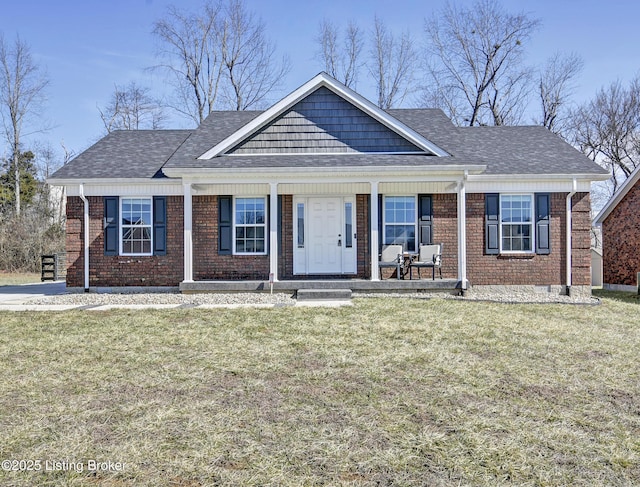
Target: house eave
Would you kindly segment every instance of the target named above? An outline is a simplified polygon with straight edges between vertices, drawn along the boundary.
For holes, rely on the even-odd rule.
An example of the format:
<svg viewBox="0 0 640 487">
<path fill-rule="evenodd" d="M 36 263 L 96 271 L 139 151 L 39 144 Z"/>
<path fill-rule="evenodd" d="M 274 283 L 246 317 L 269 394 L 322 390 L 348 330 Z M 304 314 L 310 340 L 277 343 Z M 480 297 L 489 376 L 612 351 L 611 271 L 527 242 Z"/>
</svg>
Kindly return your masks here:
<svg viewBox="0 0 640 487">
<path fill-rule="evenodd" d="M 469 180 L 480 181 L 487 181 L 524 180 L 568 180 L 570 181 L 574 179 L 586 181 L 600 181 L 608 179 L 610 176 L 594 173 L 582 173 L 580 174 L 484 174 L 470 175 Z"/>
<path fill-rule="evenodd" d="M 261 167 L 248 169 L 228 168 L 165 168 L 164 172 L 171 178 L 193 179 L 198 178 L 231 178 L 243 180 L 247 177 L 256 176 L 261 177 L 266 180 L 276 177 L 284 179 L 304 177 L 312 179 L 329 177 L 333 179 L 350 176 L 382 177 L 387 176 L 408 176 L 422 174 L 452 174 L 462 174 L 466 171 L 470 174 L 479 174 L 487 168 L 483 165 L 436 165 L 432 166 L 381 166 L 373 167 L 369 166 L 339 167 L 304 167 L 300 168 L 282 167 Z"/>
<path fill-rule="evenodd" d="M 76 186 L 84 183 L 94 185 L 141 184 L 172 185 L 176 184 L 177 180 L 170 178 L 47 178 L 46 183 L 51 186 Z"/>
</svg>

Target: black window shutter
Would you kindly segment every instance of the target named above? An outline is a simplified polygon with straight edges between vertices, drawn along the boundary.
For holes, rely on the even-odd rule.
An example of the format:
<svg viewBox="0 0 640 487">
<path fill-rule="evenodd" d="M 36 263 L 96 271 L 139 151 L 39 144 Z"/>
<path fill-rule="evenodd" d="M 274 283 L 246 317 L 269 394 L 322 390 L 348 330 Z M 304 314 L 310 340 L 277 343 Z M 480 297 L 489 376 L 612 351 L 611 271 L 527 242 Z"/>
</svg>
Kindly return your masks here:
<svg viewBox="0 0 640 487">
<path fill-rule="evenodd" d="M 118 235 L 119 201 L 119 197 L 104 197 L 104 218 L 103 222 L 104 238 L 104 255 L 118 255 L 119 246 L 118 244 L 119 240 Z"/>
<path fill-rule="evenodd" d="M 536 253 L 545 255 L 551 253 L 551 247 L 550 224 L 551 220 L 550 197 L 550 193 L 535 193 L 535 200 L 536 222 Z"/>
<path fill-rule="evenodd" d="M 166 222 L 167 209 L 166 208 L 166 196 L 157 196 L 153 198 L 153 243 L 154 247 L 153 251 L 154 255 L 166 255 L 167 251 L 166 244 L 167 237 L 166 232 L 167 227 Z"/>
<path fill-rule="evenodd" d="M 233 246 L 232 245 L 233 238 L 232 231 L 233 224 L 232 223 L 232 215 L 233 211 L 232 196 L 219 196 L 218 201 L 219 220 L 218 225 L 219 234 L 218 241 L 218 253 L 221 255 L 228 255 L 232 253 Z"/>
<path fill-rule="evenodd" d="M 383 200 L 383 195 L 379 193 L 378 198 L 378 239 L 379 251 L 381 252 L 384 242 L 384 238 L 383 231 L 384 233 L 383 222 L 383 217 L 384 219 L 383 213 L 384 209 Z"/>
<path fill-rule="evenodd" d="M 499 254 L 499 228 L 500 224 L 499 207 L 499 194 L 495 193 L 485 194 L 485 254 Z"/>
<path fill-rule="evenodd" d="M 419 195 L 418 199 L 419 203 L 419 210 L 418 217 L 420 244 L 423 245 L 429 245 L 433 243 L 433 225 L 432 202 L 432 195 Z"/>
</svg>

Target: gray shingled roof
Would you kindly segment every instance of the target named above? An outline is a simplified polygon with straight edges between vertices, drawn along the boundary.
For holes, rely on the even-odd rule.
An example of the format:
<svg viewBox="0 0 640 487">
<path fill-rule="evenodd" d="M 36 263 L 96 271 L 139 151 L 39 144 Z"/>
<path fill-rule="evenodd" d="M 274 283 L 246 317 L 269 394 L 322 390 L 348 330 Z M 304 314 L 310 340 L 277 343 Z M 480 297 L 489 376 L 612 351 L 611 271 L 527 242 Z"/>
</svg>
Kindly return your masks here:
<svg viewBox="0 0 640 487">
<path fill-rule="evenodd" d="M 223 168 L 310 167 L 401 166 L 465 165 L 478 164 L 487 166 L 486 174 L 584 174 L 603 175 L 606 171 L 544 127 L 455 127 L 440 109 L 395 109 L 387 112 L 449 153 L 452 157 L 440 157 L 424 155 L 350 154 L 331 154 L 222 156 L 203 161 L 197 158 L 263 112 L 255 111 L 214 112 L 194 131 L 173 130 L 114 132 L 97 143 L 54 174 L 51 179 L 128 178 L 159 177 L 161 168 Z"/>
<path fill-rule="evenodd" d="M 52 175 L 51 179 L 84 179 L 107 178 L 144 178 L 165 177 L 160 171 L 164 164 L 192 132 L 188 130 L 140 130 L 136 131 L 116 131 L 112 132 L 79 155 Z"/>
</svg>

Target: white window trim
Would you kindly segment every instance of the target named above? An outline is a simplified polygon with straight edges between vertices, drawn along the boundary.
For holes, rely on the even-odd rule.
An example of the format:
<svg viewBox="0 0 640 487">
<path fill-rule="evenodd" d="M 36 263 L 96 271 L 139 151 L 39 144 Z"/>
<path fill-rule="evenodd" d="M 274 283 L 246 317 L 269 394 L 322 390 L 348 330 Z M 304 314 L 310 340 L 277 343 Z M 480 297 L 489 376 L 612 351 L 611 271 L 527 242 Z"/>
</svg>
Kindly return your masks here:
<svg viewBox="0 0 640 487">
<path fill-rule="evenodd" d="M 153 238 L 153 232 L 154 207 L 153 196 L 136 196 L 119 196 L 119 203 L 118 233 L 119 245 L 119 255 L 124 256 L 153 256 L 154 243 Z M 122 207 L 124 199 L 133 200 L 142 200 L 146 199 L 150 200 L 151 208 L 151 222 L 148 226 L 150 229 L 150 253 L 125 253 L 123 250 L 123 226 L 122 222 L 123 218 L 123 214 Z M 148 227 L 146 225 L 142 227 Z"/>
<path fill-rule="evenodd" d="M 536 227 L 535 222 L 535 197 L 534 193 L 500 193 L 499 202 L 499 253 L 506 255 L 532 255 L 536 253 L 536 240 L 535 231 Z M 502 200 L 503 196 L 529 196 L 531 199 L 531 221 L 529 224 L 531 227 L 531 250 L 523 250 L 519 251 L 515 250 L 503 250 L 503 225 L 527 225 L 527 223 L 503 223 L 502 218 Z"/>
<path fill-rule="evenodd" d="M 403 194 L 383 194 L 382 215 L 382 239 L 383 245 L 389 245 L 385 243 L 386 229 L 387 222 L 386 221 L 386 197 L 412 197 L 414 200 L 414 245 L 416 250 L 413 252 L 417 252 L 419 248 L 418 235 L 418 206 L 417 195 Z M 395 225 L 399 226 L 401 224 L 395 223 L 389 223 L 389 225 Z"/>
<path fill-rule="evenodd" d="M 261 256 L 268 255 L 269 218 L 268 211 L 268 196 L 262 196 L 242 195 L 240 196 L 233 196 L 232 209 L 233 215 L 232 222 L 233 220 L 232 231 L 232 255 L 245 256 Z M 264 199 L 265 207 L 264 224 L 242 225 L 237 225 L 236 220 L 236 203 L 237 199 Z M 265 248 L 264 252 L 237 252 L 236 247 L 236 230 L 237 226 L 248 226 L 253 227 L 264 226 L 264 236 Z"/>
</svg>

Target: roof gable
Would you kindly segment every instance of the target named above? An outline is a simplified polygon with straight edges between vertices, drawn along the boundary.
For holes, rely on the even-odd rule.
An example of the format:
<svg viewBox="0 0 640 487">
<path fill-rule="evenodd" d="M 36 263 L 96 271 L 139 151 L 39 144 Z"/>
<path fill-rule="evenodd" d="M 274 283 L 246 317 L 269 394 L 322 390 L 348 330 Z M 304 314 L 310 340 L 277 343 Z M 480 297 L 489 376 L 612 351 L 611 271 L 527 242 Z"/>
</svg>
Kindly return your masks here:
<svg viewBox="0 0 640 487">
<path fill-rule="evenodd" d="M 431 155 L 446 156 L 447 152 L 440 148 L 412 129 L 325 73 L 321 73 L 204 153 L 197 159 L 206 160 L 221 155 L 229 154 L 318 153 L 369 152 L 386 153 L 422 153 Z M 374 141 L 379 136 L 381 140 Z"/>
<path fill-rule="evenodd" d="M 634 170 L 618 189 L 598 214 L 594 220 L 595 225 L 601 225 L 617 206 L 625 197 L 633 187 L 637 184 L 640 179 L 640 165 L 634 169 Z"/>
<path fill-rule="evenodd" d="M 321 87 L 308 95 L 278 117 L 228 151 L 227 154 L 246 155 L 244 154 L 329 153 L 357 152 L 364 153 L 423 153 L 423 150 L 349 102 L 325 87 Z"/>
</svg>

